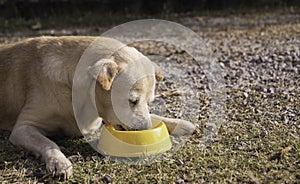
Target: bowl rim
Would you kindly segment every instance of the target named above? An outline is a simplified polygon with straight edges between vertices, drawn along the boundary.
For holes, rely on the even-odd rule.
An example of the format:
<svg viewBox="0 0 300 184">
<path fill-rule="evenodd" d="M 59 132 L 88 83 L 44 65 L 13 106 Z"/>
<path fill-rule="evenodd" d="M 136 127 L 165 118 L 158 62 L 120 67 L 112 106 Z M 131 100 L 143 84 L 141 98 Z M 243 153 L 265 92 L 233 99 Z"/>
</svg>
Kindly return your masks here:
<svg viewBox="0 0 300 184">
<path fill-rule="evenodd" d="M 123 134 L 138 134 L 149 133 L 157 131 L 159 131 L 159 129 L 162 129 L 165 123 L 161 120 L 155 119 L 151 119 L 152 124 L 154 124 L 151 129 L 145 130 L 129 130 L 124 131 L 115 129 L 111 124 L 105 124 L 105 128 L 107 128 L 110 132 L 114 133 Z"/>
</svg>

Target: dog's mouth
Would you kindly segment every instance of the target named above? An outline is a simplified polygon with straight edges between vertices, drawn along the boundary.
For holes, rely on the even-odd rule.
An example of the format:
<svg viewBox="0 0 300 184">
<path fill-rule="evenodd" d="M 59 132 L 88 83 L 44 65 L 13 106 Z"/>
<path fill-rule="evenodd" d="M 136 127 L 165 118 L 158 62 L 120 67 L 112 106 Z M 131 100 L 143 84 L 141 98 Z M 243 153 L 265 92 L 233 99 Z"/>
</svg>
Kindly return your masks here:
<svg viewBox="0 0 300 184">
<path fill-rule="evenodd" d="M 106 121 L 103 121 L 104 124 L 111 124 L 115 129 L 120 131 L 124 131 L 128 130 L 128 128 L 122 125 L 116 124 L 118 125 L 113 125 L 110 123 Z"/>
<path fill-rule="evenodd" d="M 123 125 L 116 125 L 113 127 L 117 130 L 122 131 L 134 131 L 147 130 L 145 129 L 131 128 Z"/>
<path fill-rule="evenodd" d="M 139 128 L 140 127 L 134 128 L 136 127 L 130 127 L 125 125 L 119 124 L 115 124 L 115 125 L 107 121 L 103 121 L 103 124 L 109 124 L 113 126 L 114 128 L 115 129 L 119 131 L 134 131 L 147 130 L 146 128 L 144 129 L 143 127 Z"/>
<path fill-rule="evenodd" d="M 120 125 L 116 125 L 113 127 L 117 130 L 122 131 L 126 131 L 127 130 L 124 126 Z"/>
</svg>

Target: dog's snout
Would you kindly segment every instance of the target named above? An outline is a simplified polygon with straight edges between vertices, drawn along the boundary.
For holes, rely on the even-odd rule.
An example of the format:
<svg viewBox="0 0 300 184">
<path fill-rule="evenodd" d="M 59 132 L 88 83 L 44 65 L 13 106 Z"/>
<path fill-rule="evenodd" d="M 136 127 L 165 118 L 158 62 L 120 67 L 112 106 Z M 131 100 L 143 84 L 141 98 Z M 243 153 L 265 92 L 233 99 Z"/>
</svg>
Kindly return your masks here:
<svg viewBox="0 0 300 184">
<path fill-rule="evenodd" d="M 150 118 L 149 120 L 145 118 L 142 118 L 144 119 L 140 121 L 136 121 L 132 127 L 132 130 L 148 130 L 152 128 L 152 124 Z"/>
<path fill-rule="evenodd" d="M 144 123 L 146 122 L 143 122 L 139 123 L 139 125 L 135 127 L 135 130 L 148 130 L 152 128 L 152 127 L 151 123 L 148 122 Z"/>
<path fill-rule="evenodd" d="M 147 130 L 148 130 L 152 128 L 152 124 L 151 121 L 143 120 L 144 121 L 140 121 L 128 126 L 129 125 L 122 124 L 121 126 L 121 124 L 113 126 L 118 130 L 129 131 L 131 131 Z"/>
</svg>

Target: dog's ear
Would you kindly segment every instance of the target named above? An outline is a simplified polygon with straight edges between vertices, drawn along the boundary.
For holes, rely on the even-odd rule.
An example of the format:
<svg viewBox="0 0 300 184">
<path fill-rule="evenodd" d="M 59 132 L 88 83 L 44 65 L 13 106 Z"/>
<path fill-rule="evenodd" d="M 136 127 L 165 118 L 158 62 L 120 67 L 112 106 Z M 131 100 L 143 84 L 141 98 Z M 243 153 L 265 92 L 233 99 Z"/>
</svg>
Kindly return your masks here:
<svg viewBox="0 0 300 184">
<path fill-rule="evenodd" d="M 108 91 L 111 88 L 113 81 L 120 69 L 120 67 L 112 60 L 114 59 L 102 59 L 98 61 L 97 61 L 95 65 L 89 67 L 89 72 L 92 76 L 95 80 L 96 79 L 103 89 Z"/>
<path fill-rule="evenodd" d="M 163 73 L 162 71 L 156 63 L 152 62 L 153 65 L 155 69 L 155 75 L 156 81 L 161 82 L 159 81 L 163 81 L 164 78 Z"/>
</svg>

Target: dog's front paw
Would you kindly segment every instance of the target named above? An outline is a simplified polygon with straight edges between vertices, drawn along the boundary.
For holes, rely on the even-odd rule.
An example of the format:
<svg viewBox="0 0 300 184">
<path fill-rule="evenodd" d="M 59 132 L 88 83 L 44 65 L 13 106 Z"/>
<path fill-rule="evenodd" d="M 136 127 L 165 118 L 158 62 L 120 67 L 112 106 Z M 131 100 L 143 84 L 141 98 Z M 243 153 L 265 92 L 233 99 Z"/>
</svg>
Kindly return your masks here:
<svg viewBox="0 0 300 184">
<path fill-rule="evenodd" d="M 190 122 L 185 120 L 177 119 L 166 118 L 165 120 L 164 120 L 167 127 L 169 131 L 172 135 L 187 135 L 191 134 L 195 131 L 196 127 L 193 123 Z"/>
<path fill-rule="evenodd" d="M 64 181 L 65 180 L 71 177 L 73 173 L 73 169 L 72 164 L 65 156 L 60 150 L 55 149 L 51 149 L 46 152 L 45 157 L 46 167 L 49 172 L 54 173 L 52 174 L 59 177 L 63 177 Z"/>
</svg>

